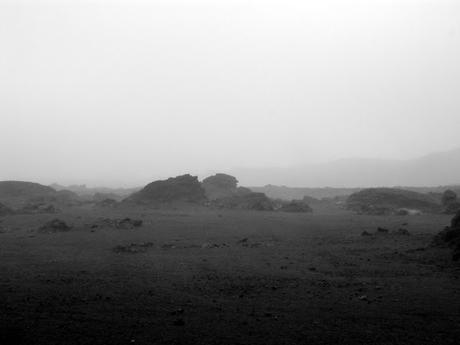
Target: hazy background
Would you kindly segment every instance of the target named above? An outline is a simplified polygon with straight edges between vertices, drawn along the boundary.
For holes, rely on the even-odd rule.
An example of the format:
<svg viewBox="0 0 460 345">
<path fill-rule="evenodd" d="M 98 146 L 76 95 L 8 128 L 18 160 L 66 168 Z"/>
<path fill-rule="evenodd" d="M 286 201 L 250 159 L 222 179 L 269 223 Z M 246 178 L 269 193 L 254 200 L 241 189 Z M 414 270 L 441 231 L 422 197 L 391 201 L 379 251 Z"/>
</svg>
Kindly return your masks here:
<svg viewBox="0 0 460 345">
<path fill-rule="evenodd" d="M 0 0 L 0 179 L 18 179 L 49 183 L 136 186 L 156 179 L 188 172 L 200 175 L 215 171 L 238 172 L 242 184 L 279 183 L 289 185 L 353 185 L 361 181 L 340 181 L 302 178 L 297 180 L 285 173 L 297 167 L 344 158 L 411 159 L 433 152 L 460 147 L 460 3 L 454 0 L 278 1 L 42 1 Z M 267 168 L 276 170 L 276 175 L 263 175 Z M 399 183 L 398 178 L 383 183 Z M 425 180 L 413 183 L 438 183 Z M 370 180 L 362 184 L 381 183 Z"/>
</svg>

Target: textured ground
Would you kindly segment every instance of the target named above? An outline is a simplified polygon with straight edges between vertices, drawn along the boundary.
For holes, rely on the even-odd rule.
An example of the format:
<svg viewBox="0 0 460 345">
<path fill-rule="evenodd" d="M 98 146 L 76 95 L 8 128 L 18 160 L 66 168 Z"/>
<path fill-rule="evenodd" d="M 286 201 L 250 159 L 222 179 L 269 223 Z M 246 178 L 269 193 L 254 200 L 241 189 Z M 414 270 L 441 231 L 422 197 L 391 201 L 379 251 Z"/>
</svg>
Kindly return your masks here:
<svg viewBox="0 0 460 345">
<path fill-rule="evenodd" d="M 449 223 L 449 216 L 383 217 L 358 216 L 342 211 L 319 214 L 290 214 L 263 212 L 221 211 L 181 209 L 175 210 L 93 210 L 89 208 L 74 208 L 57 215 L 73 227 L 69 232 L 41 233 L 36 229 L 55 215 L 6 216 L 0 219 L 0 344 L 275 344 L 460 344 L 460 266 L 451 263 L 449 249 L 429 248 L 431 237 Z M 99 217 L 122 218 L 127 216 L 144 220 L 144 226 L 132 230 L 109 227 L 93 227 Z M 365 230 L 374 233 L 379 226 L 394 230 L 403 227 L 412 232 L 411 236 L 382 235 L 365 237 L 359 235 Z"/>
</svg>

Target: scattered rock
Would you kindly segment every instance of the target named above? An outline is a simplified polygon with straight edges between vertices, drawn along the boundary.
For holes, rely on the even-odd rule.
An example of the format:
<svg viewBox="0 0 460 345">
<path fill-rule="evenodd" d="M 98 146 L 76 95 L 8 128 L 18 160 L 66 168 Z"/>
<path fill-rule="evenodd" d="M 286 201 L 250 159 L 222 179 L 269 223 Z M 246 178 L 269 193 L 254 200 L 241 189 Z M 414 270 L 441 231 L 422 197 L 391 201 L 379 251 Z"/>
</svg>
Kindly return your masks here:
<svg viewBox="0 0 460 345">
<path fill-rule="evenodd" d="M 38 229 L 39 232 L 44 233 L 49 233 L 64 232 L 68 231 L 72 228 L 69 226 L 63 221 L 59 219 L 54 219 L 46 223 Z"/>
<path fill-rule="evenodd" d="M 378 227 L 377 229 L 377 233 L 380 234 L 388 234 L 389 232 L 389 230 L 385 228 Z"/>
<path fill-rule="evenodd" d="M 228 244 L 224 243 L 220 244 L 210 243 L 206 243 L 202 244 L 201 248 L 204 249 L 221 248 L 228 247 Z"/>
<path fill-rule="evenodd" d="M 120 229 L 134 229 L 142 226 L 144 221 L 136 219 L 132 219 L 127 217 L 128 218 L 118 219 L 114 219 L 106 218 L 100 219 L 95 223 L 89 226 L 93 229 L 100 227 L 110 227 Z"/>
<path fill-rule="evenodd" d="M 392 232 L 392 234 L 396 235 L 400 235 L 405 236 L 411 235 L 409 231 L 407 229 L 403 228 L 399 228 L 398 230 Z"/>
<path fill-rule="evenodd" d="M 119 245 L 113 248 L 114 253 L 129 253 L 133 254 L 138 253 L 143 253 L 145 252 L 154 245 L 152 242 L 142 242 L 138 243 L 133 243 L 126 245 Z"/>
</svg>

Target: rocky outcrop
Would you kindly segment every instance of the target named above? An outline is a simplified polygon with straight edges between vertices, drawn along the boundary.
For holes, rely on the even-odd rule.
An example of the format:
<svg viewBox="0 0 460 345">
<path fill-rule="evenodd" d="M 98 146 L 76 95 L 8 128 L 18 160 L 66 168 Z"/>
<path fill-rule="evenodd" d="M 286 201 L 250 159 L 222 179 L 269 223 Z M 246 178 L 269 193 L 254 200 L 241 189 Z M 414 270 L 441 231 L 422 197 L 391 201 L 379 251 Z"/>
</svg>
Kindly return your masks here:
<svg viewBox="0 0 460 345">
<path fill-rule="evenodd" d="M 206 178 L 201 182 L 206 194 L 206 197 L 210 200 L 215 200 L 221 198 L 229 197 L 237 194 L 238 190 L 238 181 L 235 177 L 225 174 L 219 173 L 212 176 Z"/>
<path fill-rule="evenodd" d="M 453 249 L 453 260 L 460 260 L 460 212 L 459 210 L 451 221 L 451 225 L 447 227 L 435 236 L 433 240 L 433 245 L 437 246 L 441 246 L 446 245 Z"/>
<path fill-rule="evenodd" d="M 203 203 L 206 201 L 205 191 L 202 186 L 197 177 L 188 174 L 172 178 L 153 182 L 147 185 L 141 190 L 133 194 L 124 200 L 124 203 L 149 204 L 156 204 L 180 202 L 194 203 L 198 204 Z"/>
</svg>

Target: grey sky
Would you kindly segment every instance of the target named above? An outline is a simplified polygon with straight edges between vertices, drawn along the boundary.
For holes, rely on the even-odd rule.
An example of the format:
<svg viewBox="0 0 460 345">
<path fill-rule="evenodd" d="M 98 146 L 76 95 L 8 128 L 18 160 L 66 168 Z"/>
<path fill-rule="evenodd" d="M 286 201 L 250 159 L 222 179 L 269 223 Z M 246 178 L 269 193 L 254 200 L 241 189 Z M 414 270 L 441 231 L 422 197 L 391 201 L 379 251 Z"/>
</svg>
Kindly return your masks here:
<svg viewBox="0 0 460 345">
<path fill-rule="evenodd" d="M 83 183 L 102 185 L 138 185 L 157 178 L 189 172 L 197 174 L 236 167 L 280 167 L 347 157 L 408 158 L 460 146 L 460 3 L 454 0 L 342 1 L 97 1 L 0 1 L 0 154 L 1 160 L 0 179 L 22 179 L 42 182 Z"/>
</svg>

